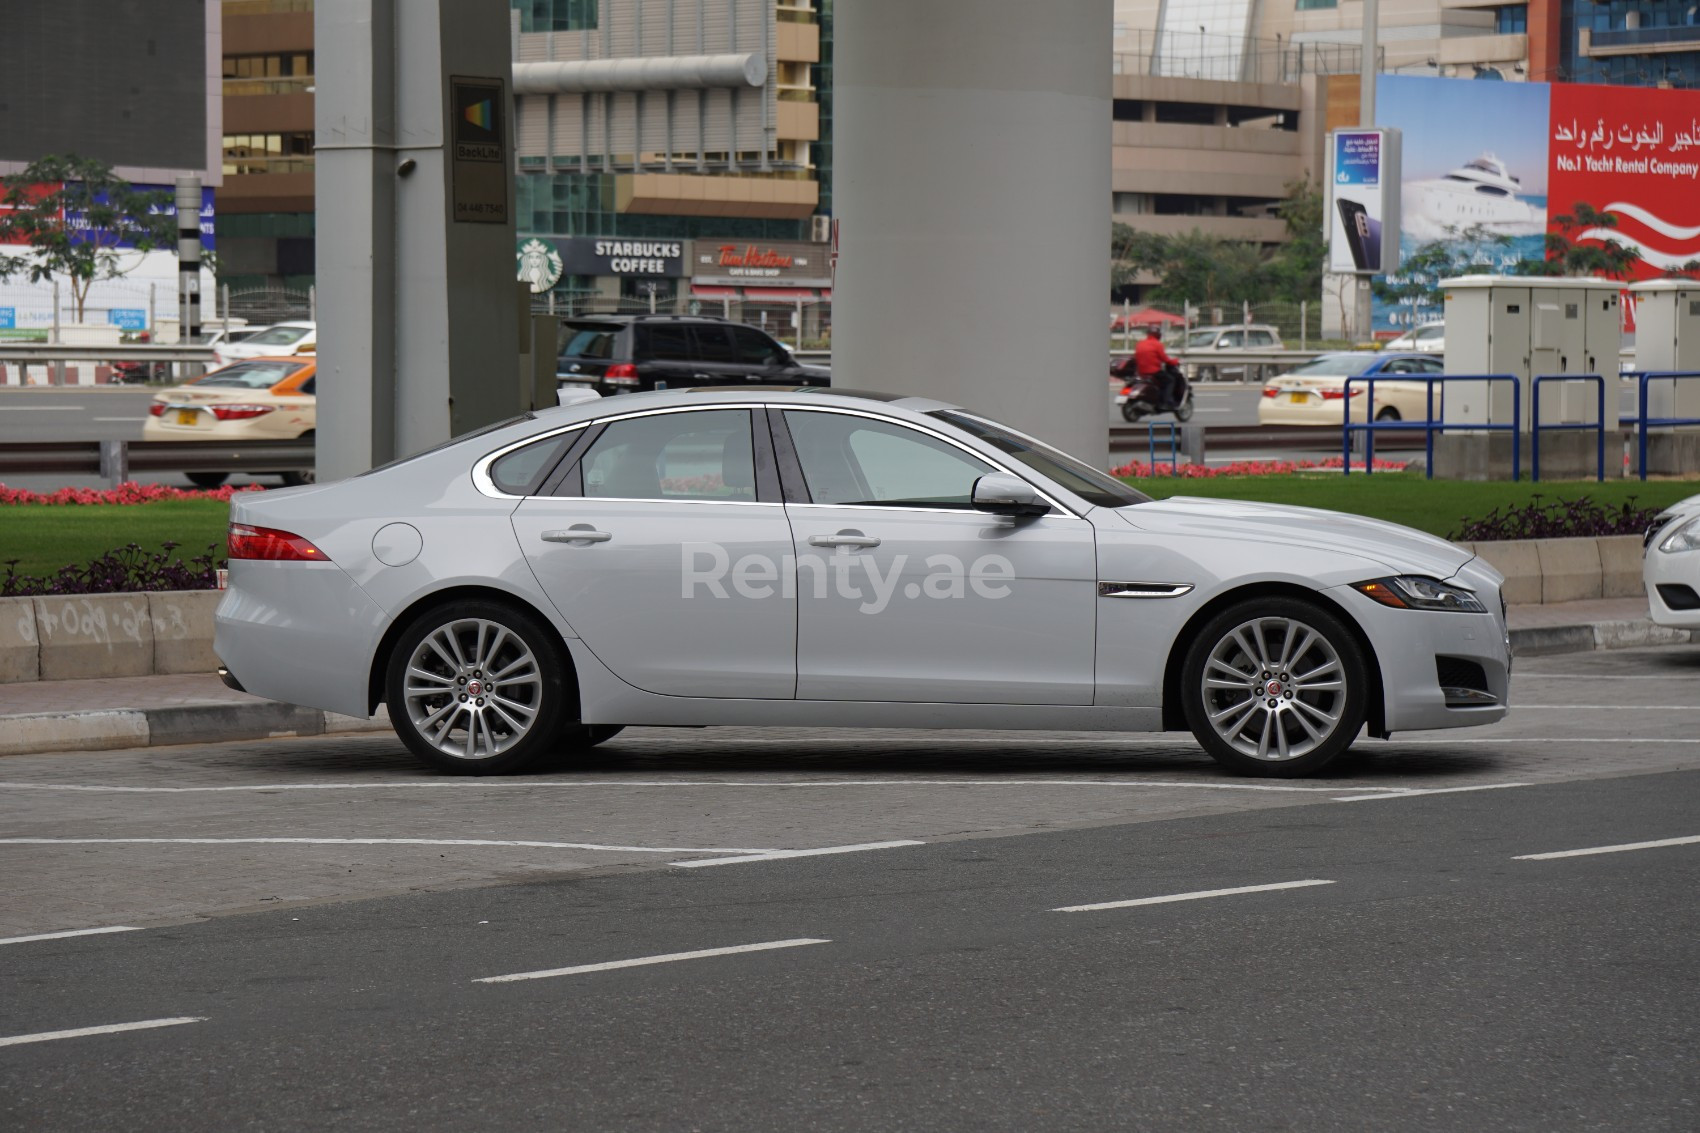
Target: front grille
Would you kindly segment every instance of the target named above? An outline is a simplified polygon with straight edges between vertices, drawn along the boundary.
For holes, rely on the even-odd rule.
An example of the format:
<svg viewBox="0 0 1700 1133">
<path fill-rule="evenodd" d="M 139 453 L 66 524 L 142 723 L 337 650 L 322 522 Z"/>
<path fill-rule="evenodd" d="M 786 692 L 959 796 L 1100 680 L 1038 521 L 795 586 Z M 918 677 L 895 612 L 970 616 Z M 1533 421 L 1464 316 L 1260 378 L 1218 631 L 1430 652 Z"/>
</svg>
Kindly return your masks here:
<svg viewBox="0 0 1700 1133">
<path fill-rule="evenodd" d="M 1436 656 L 1437 682 L 1442 688 L 1456 688 L 1467 689 L 1485 693 L 1490 691 L 1482 664 L 1468 659 L 1440 656 Z"/>
<path fill-rule="evenodd" d="M 1700 595 L 1691 587 L 1685 584 L 1673 584 L 1659 583 L 1656 587 L 1661 599 L 1668 608 L 1674 611 L 1686 611 L 1700 609 Z"/>
</svg>

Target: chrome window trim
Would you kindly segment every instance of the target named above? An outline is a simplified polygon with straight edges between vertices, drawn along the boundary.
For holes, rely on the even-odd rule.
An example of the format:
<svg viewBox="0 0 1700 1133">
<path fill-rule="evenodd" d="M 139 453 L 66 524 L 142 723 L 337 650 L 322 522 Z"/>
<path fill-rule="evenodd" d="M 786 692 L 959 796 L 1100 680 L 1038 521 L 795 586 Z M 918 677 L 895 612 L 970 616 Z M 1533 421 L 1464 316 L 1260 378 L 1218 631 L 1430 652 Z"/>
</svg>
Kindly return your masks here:
<svg viewBox="0 0 1700 1133">
<path fill-rule="evenodd" d="M 753 501 L 689 497 L 601 497 L 579 496 L 536 496 L 523 498 L 556 500 L 577 505 L 589 503 L 660 504 L 670 505 L 675 504 L 738 506 L 784 507 L 783 503 L 776 501 Z"/>
<path fill-rule="evenodd" d="M 950 445 L 997 470 L 1013 476 L 1029 486 L 1064 517 L 1082 520 L 1084 516 L 1061 502 L 1016 469 L 926 425 L 859 409 L 829 406 L 779 404 L 770 407 L 784 411 L 831 413 L 861 417 L 909 428 Z M 928 509 L 874 504 L 811 504 L 789 504 L 793 507 L 871 508 L 899 512 L 935 511 L 953 514 L 970 513 L 988 515 L 972 507 Z M 1046 515 L 1032 518 L 1051 518 Z"/>
<path fill-rule="evenodd" d="M 504 492 L 495 485 L 489 473 L 490 466 L 501 457 L 526 446 L 588 427 L 594 421 L 581 421 L 523 438 L 488 454 L 475 463 L 472 472 L 472 478 L 475 488 L 482 494 L 493 499 L 521 501 L 532 497 L 515 495 Z"/>
</svg>

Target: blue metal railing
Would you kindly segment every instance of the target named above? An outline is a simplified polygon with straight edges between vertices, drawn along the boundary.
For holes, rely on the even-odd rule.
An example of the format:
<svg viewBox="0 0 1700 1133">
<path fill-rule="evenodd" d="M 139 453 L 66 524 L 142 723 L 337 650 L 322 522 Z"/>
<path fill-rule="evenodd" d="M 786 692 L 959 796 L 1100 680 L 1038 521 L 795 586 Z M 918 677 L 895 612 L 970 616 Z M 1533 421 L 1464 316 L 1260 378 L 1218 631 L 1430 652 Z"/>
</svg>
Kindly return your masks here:
<svg viewBox="0 0 1700 1133">
<path fill-rule="evenodd" d="M 1670 381 L 1674 384 L 1682 380 L 1700 379 L 1700 372 L 1681 372 L 1665 371 L 1638 373 L 1638 410 L 1636 418 L 1638 462 L 1639 478 L 1644 482 L 1647 478 L 1647 463 L 1648 431 L 1650 427 L 1670 427 L 1700 425 L 1700 418 L 1680 418 L 1676 417 L 1654 418 L 1648 416 L 1648 385 L 1655 380 Z"/>
<path fill-rule="evenodd" d="M 1568 374 L 1535 376 L 1532 385 L 1531 425 L 1531 477 L 1533 482 L 1540 482 L 1541 437 L 1544 432 L 1593 430 L 1597 435 L 1597 458 L 1598 462 L 1597 481 L 1603 482 L 1605 478 L 1605 377 L 1595 374 L 1578 375 Z M 1541 388 L 1544 382 L 1561 382 L 1587 381 L 1595 383 L 1598 397 L 1596 420 L 1591 423 L 1565 423 L 1543 424 L 1541 418 Z"/>
<path fill-rule="evenodd" d="M 1365 438 L 1364 472 L 1372 473 L 1374 458 L 1374 437 L 1377 432 L 1398 432 L 1423 431 L 1425 435 L 1425 478 L 1433 479 L 1434 434 L 1448 432 L 1510 432 L 1512 437 L 1512 460 L 1513 480 L 1520 479 L 1521 442 L 1520 437 L 1521 382 L 1514 374 L 1471 375 L 1399 375 L 1350 376 L 1345 383 L 1343 393 L 1345 419 L 1342 432 L 1343 472 L 1348 476 L 1351 471 L 1351 441 L 1354 433 L 1363 433 Z M 1435 419 L 1434 386 L 1441 385 L 1441 413 L 1444 418 L 1445 385 L 1449 383 L 1475 383 L 1491 385 L 1496 382 L 1509 382 L 1512 389 L 1511 422 L 1503 424 L 1450 422 Z M 1424 383 L 1427 388 L 1427 418 L 1422 421 L 1376 421 L 1374 403 L 1376 382 Z M 1367 403 L 1363 422 L 1352 422 L 1351 399 L 1354 382 L 1367 386 Z"/>
<path fill-rule="evenodd" d="M 1157 429 L 1162 428 L 1167 430 L 1166 437 L 1169 449 L 1168 458 L 1172 470 L 1178 472 L 1179 466 L 1179 452 L 1178 448 L 1179 426 L 1175 421 L 1146 421 L 1149 459 L 1149 464 L 1154 468 L 1157 463 Z"/>
</svg>

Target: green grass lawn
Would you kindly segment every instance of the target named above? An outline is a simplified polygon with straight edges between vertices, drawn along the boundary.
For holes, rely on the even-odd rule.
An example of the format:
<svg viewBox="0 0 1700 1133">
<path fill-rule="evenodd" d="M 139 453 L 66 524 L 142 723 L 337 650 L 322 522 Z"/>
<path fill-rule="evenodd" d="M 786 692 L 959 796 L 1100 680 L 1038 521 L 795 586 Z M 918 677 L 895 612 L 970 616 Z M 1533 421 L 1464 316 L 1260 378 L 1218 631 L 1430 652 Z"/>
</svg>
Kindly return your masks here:
<svg viewBox="0 0 1700 1133">
<path fill-rule="evenodd" d="M 18 574 L 40 576 L 55 573 L 61 566 L 84 564 L 101 554 L 133 542 L 150 551 L 157 551 L 167 541 L 179 544 L 174 556 L 186 559 L 205 552 L 208 544 L 217 544 L 217 557 L 222 560 L 230 505 L 220 500 L 173 500 L 134 505 L 0 506 L 0 563 L 17 557 Z"/>
<path fill-rule="evenodd" d="M 1700 484 L 1693 481 L 1623 481 L 1477 482 L 1426 480 L 1417 472 L 1342 475 L 1338 472 L 1183 480 L 1156 478 L 1128 481 L 1153 497 L 1192 496 L 1248 500 L 1322 508 L 1371 516 L 1445 536 L 1460 527 L 1465 519 L 1480 518 L 1496 507 L 1527 504 L 1539 494 L 1543 503 L 1585 497 L 1602 506 L 1616 507 L 1633 498 L 1635 507 L 1660 507 L 1700 492 Z"/>
</svg>

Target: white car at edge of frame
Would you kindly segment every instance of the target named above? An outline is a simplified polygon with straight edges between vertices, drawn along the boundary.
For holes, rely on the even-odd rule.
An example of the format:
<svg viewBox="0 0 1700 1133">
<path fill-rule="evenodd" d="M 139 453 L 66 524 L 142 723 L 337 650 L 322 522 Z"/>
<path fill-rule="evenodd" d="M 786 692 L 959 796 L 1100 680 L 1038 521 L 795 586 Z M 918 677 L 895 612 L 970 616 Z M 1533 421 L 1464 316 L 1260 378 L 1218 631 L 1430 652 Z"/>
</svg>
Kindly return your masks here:
<svg viewBox="0 0 1700 1133">
<path fill-rule="evenodd" d="M 1190 498 L 1154 499 L 1029 437 L 950 404 L 897 395 L 817 389 L 659 391 L 536 411 L 343 481 L 233 497 L 228 588 L 216 612 L 215 646 L 227 683 L 260 696 L 366 718 L 383 702 L 400 737 L 422 761 L 446 773 L 512 772 L 546 753 L 587 749 L 631 725 L 1190 731 L 1209 754 L 1235 773 L 1288 777 L 1321 772 L 1361 735 L 1488 724 L 1506 716 L 1510 657 L 1500 574 L 1463 549 L 1399 525 L 1314 509 Z"/>
<path fill-rule="evenodd" d="M 1665 509 L 1655 518 L 1644 539 L 1643 579 L 1648 597 L 1651 621 L 1659 625 L 1674 628 L 1700 629 L 1700 494 L 1685 498 Z"/>
</svg>

